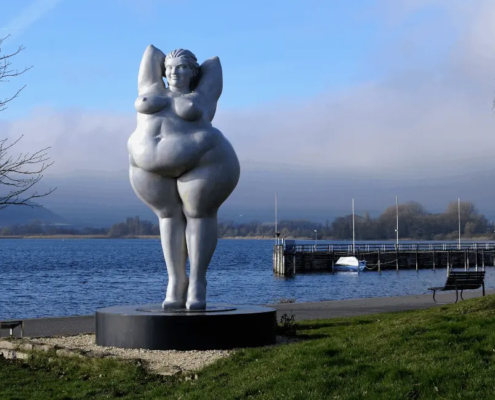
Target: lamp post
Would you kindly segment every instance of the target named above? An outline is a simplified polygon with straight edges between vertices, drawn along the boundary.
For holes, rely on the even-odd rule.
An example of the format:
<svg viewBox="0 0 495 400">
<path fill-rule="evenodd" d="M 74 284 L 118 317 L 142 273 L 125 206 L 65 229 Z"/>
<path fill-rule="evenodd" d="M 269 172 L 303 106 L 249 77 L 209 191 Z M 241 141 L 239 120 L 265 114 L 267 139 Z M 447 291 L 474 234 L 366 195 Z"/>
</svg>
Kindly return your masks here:
<svg viewBox="0 0 495 400">
<path fill-rule="evenodd" d="M 317 248 L 317 231 L 316 229 L 314 230 L 315 234 L 315 252 Z"/>
</svg>

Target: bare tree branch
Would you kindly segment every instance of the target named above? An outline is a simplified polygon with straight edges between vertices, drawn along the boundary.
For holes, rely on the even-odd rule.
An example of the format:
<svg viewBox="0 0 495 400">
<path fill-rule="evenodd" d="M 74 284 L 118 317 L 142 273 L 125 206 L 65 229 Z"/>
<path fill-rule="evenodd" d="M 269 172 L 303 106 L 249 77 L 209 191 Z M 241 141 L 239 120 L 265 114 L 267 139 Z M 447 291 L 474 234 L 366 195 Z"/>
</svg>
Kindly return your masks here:
<svg viewBox="0 0 495 400">
<path fill-rule="evenodd" d="M 33 207 L 37 205 L 28 203 L 28 201 L 37 198 L 44 197 L 52 193 L 55 189 L 50 189 L 45 193 L 40 194 L 36 191 L 27 197 L 20 198 L 18 197 L 29 190 L 43 178 L 42 172 L 54 163 L 50 162 L 46 152 L 49 148 L 42 149 L 32 154 L 27 153 L 23 155 L 22 153 L 15 159 L 11 156 L 7 156 L 7 151 L 20 141 L 22 136 L 9 146 L 5 146 L 7 139 L 0 140 L 0 186 L 7 186 L 11 187 L 10 191 L 4 195 L 0 195 L 0 210 L 4 208 L 8 205 L 27 205 Z"/>
<path fill-rule="evenodd" d="M 47 196 L 55 190 L 50 188 L 46 193 L 40 194 L 34 190 L 31 194 L 23 195 L 27 192 L 43 178 L 42 172 L 53 164 L 48 157 L 46 151 L 50 148 L 45 148 L 32 154 L 27 153 L 23 155 L 22 152 L 17 158 L 7 155 L 8 151 L 20 141 L 22 136 L 9 145 L 6 145 L 7 139 L 0 140 L 0 188 L 7 188 L 8 193 L 0 191 L 0 210 L 10 205 L 26 205 L 32 207 L 40 205 L 29 202 L 30 200 Z M 0 83 L 8 81 L 5 78 L 17 77 L 33 67 L 28 67 L 20 71 L 11 68 L 11 63 L 10 59 L 24 50 L 24 46 L 19 46 L 15 52 L 5 55 L 1 55 L 1 45 L 8 36 L 0 39 Z M 18 97 L 20 93 L 26 86 L 23 86 L 12 96 L 0 101 L 0 112 L 6 109 L 6 104 Z"/>
<path fill-rule="evenodd" d="M 11 68 L 12 63 L 11 63 L 10 59 L 25 49 L 21 44 L 15 52 L 5 55 L 1 55 L 1 47 L 3 43 L 10 35 L 0 39 L 0 83 L 8 82 L 7 78 L 16 77 L 24 73 L 32 68 L 32 66 L 26 67 L 20 71 L 16 69 Z M 0 100 L 0 111 L 4 111 L 7 107 L 5 105 L 17 97 L 21 91 L 26 87 L 24 86 L 16 92 L 13 96 L 5 98 L 4 100 Z"/>
</svg>

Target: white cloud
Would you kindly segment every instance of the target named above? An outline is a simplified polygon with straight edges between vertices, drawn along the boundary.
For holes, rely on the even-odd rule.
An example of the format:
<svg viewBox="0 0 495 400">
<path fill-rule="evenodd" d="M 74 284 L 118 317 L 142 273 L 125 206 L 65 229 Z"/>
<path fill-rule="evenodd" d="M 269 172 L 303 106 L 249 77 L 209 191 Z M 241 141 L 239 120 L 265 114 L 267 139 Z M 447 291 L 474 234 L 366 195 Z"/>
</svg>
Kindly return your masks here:
<svg viewBox="0 0 495 400">
<path fill-rule="evenodd" d="M 495 46 L 494 35 L 495 2 L 481 0 L 468 7 L 465 2 L 425 1 L 421 4 L 444 7 L 446 16 L 435 26 L 429 21 L 422 32 L 418 25 L 382 50 L 380 60 L 370 60 L 374 67 L 382 66 L 387 73 L 378 80 L 361 83 L 340 92 L 329 92 L 312 99 L 293 103 L 264 104 L 250 110 L 226 111 L 219 108 L 214 122 L 232 142 L 242 161 L 269 162 L 299 165 L 335 174 L 358 174 L 373 177 L 417 178 L 460 174 L 468 170 L 487 169 L 495 152 L 495 141 L 491 139 L 495 121 L 491 110 L 495 73 Z M 38 109 L 25 120 L 6 122 L 3 131 L 13 138 L 26 134 L 18 148 L 33 151 L 41 147 L 52 146 L 51 154 L 55 162 L 50 173 L 68 173 L 75 170 L 120 171 L 127 168 L 126 141 L 135 126 L 135 116 L 75 110 L 69 111 Z M 455 31 L 456 38 L 436 38 L 434 49 L 425 42 L 432 33 Z M 394 4 L 387 11 L 401 13 L 398 18 L 416 10 L 417 2 L 405 2 L 413 8 L 397 11 Z M 451 50 L 441 52 L 436 59 L 427 59 L 435 48 L 442 48 L 442 43 Z M 410 54 L 401 51 L 401 44 L 407 43 Z"/>
<path fill-rule="evenodd" d="M 60 111 L 44 108 L 40 108 L 33 111 L 29 117 L 25 119 L 11 122 L 4 122 L 5 127 L 3 131 L 8 133 L 7 137 L 12 141 L 24 134 L 22 139 L 11 152 L 33 152 L 46 147 L 51 147 L 49 154 L 55 163 L 47 173 L 68 173 L 79 170 L 112 172 L 127 169 L 128 161 L 126 142 L 135 125 L 135 117 L 131 115 L 123 115 L 91 112 L 78 110 Z"/>
</svg>

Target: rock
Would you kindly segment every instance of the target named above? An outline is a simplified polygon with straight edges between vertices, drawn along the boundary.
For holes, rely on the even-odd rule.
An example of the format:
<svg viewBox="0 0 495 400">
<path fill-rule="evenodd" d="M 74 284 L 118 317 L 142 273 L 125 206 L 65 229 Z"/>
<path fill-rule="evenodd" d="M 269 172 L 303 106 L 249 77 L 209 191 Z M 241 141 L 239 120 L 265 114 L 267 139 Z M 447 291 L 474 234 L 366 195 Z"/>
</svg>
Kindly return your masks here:
<svg viewBox="0 0 495 400">
<path fill-rule="evenodd" d="M 4 358 L 9 359 L 14 359 L 15 357 L 15 351 L 11 350 L 0 349 L 0 353 Z"/>
<path fill-rule="evenodd" d="M 62 348 L 63 349 L 57 349 L 56 351 L 56 355 L 62 357 L 74 357 L 85 358 L 83 355 L 77 352 Z"/>
<path fill-rule="evenodd" d="M 49 345 L 35 345 L 34 348 L 34 350 L 38 350 L 47 352 L 53 349 L 53 347 Z"/>
<path fill-rule="evenodd" d="M 0 349 L 0 355 L 7 359 L 20 359 L 25 360 L 29 359 L 29 354 L 27 353 L 21 352 L 14 350 Z"/>
<path fill-rule="evenodd" d="M 22 352 L 16 351 L 15 358 L 17 359 L 21 359 L 25 360 L 29 359 L 29 355 L 28 353 L 24 353 Z"/>
<path fill-rule="evenodd" d="M 156 374 L 164 376 L 172 376 L 180 374 L 182 371 L 182 369 L 176 366 L 164 366 L 152 371 Z"/>
<path fill-rule="evenodd" d="M 8 341 L 0 341 L 0 349 L 6 349 L 13 350 L 17 349 L 18 345 L 16 343 Z"/>
<path fill-rule="evenodd" d="M 66 349 L 59 349 L 57 350 L 56 351 L 56 355 L 60 356 L 73 357 L 77 357 L 81 355 L 79 354 Z"/>
<path fill-rule="evenodd" d="M 23 343 L 19 345 L 19 350 L 28 351 L 34 350 L 32 349 L 34 348 L 33 344 L 29 343 Z"/>
</svg>

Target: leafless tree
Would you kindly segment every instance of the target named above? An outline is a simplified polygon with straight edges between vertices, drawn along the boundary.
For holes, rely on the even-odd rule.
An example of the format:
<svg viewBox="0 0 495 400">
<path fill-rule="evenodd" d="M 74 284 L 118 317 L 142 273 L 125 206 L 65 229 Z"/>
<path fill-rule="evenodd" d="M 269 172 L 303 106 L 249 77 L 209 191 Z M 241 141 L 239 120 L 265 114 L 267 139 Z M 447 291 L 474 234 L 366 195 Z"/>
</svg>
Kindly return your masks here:
<svg viewBox="0 0 495 400">
<path fill-rule="evenodd" d="M 0 140 L 0 210 L 10 205 L 15 205 L 40 206 L 28 200 L 47 196 L 56 189 L 49 189 L 47 192 L 40 194 L 35 191 L 30 194 L 26 194 L 31 188 L 43 178 L 42 172 L 52 165 L 46 152 L 49 148 L 45 148 L 32 154 L 21 154 L 17 157 L 8 156 L 8 151 L 20 141 L 21 137 L 9 145 L 6 145 L 7 139 Z M 27 67 L 20 71 L 12 67 L 11 59 L 25 49 L 21 46 L 14 52 L 6 55 L 2 55 L 2 44 L 9 36 L 0 39 L 0 83 L 6 82 L 11 78 L 21 75 L 33 67 Z M 8 103 L 18 97 L 20 93 L 25 87 L 24 85 L 11 96 L 4 99 L 0 99 L 0 111 L 4 111 L 7 107 Z"/>
</svg>

